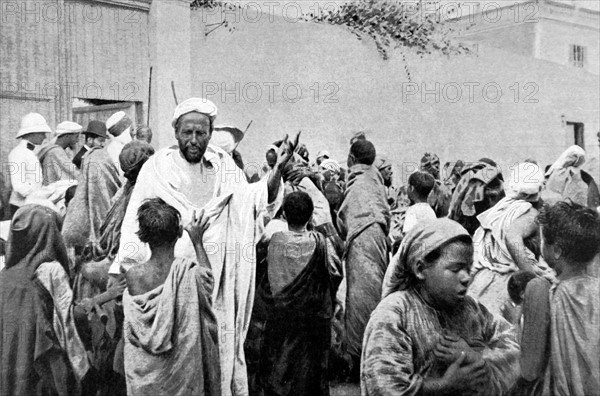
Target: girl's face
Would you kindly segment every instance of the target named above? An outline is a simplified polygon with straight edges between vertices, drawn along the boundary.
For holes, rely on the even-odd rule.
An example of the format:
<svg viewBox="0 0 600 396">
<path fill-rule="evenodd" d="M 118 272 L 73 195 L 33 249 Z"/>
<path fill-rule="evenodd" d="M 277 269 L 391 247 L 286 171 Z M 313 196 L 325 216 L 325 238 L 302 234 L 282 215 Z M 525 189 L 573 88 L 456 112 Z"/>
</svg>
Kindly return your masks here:
<svg viewBox="0 0 600 396">
<path fill-rule="evenodd" d="M 473 261 L 473 246 L 464 242 L 457 241 L 449 244 L 442 248 L 441 256 L 432 263 L 424 264 L 420 265 L 417 271 L 417 276 L 422 282 L 421 292 L 425 300 L 433 306 L 443 308 L 451 308 L 463 302 L 465 298 L 470 279 L 469 271 Z"/>
</svg>

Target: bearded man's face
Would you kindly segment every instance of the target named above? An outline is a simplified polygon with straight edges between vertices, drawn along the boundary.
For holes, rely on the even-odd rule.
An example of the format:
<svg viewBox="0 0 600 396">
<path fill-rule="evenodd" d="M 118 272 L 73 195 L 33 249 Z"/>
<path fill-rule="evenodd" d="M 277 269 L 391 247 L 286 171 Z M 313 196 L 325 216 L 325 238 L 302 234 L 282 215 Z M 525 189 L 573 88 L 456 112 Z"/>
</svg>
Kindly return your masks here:
<svg viewBox="0 0 600 396">
<path fill-rule="evenodd" d="M 176 125 L 176 129 L 175 134 L 178 142 L 179 148 L 183 156 L 191 164 L 199 163 L 203 157 L 212 135 L 212 125 L 210 119 L 207 115 L 196 112 L 191 112 L 180 117 Z"/>
</svg>

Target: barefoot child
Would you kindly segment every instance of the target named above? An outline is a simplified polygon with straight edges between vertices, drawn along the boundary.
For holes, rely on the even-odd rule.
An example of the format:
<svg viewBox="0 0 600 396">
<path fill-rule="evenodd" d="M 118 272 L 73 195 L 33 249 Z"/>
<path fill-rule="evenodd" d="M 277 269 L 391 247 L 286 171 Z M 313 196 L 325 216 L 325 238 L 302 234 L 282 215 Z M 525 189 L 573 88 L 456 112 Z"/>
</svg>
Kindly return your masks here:
<svg viewBox="0 0 600 396">
<path fill-rule="evenodd" d="M 212 283 L 207 256 L 202 244 L 202 237 L 209 224 L 203 211 L 185 227 L 195 247 L 197 262 L 174 257 L 174 246 L 183 233 L 179 212 L 158 197 L 144 202 L 138 210 L 139 231 L 138 235 L 141 241 L 150 245 L 151 257 L 147 262 L 133 267 L 126 273 L 127 287 L 123 297 L 125 344 L 125 368 L 128 395 L 220 395 L 220 380 L 216 321 L 212 312 L 210 299 Z"/>
<path fill-rule="evenodd" d="M 329 395 L 329 387 L 327 374 L 329 349 L 331 340 L 331 323 L 337 287 L 341 279 L 341 269 L 337 260 L 330 261 L 325 237 L 316 232 L 307 231 L 306 227 L 312 217 L 313 205 L 311 198 L 306 192 L 292 192 L 284 198 L 283 211 L 288 224 L 288 231 L 277 232 L 273 235 L 268 247 L 267 262 L 267 284 L 262 286 L 268 297 L 268 311 L 259 371 L 259 380 L 265 395 Z"/>
<path fill-rule="evenodd" d="M 550 326 L 549 330 L 550 346 L 550 393 L 556 395 L 588 395 L 597 394 L 600 387 L 600 285 L 598 255 L 600 249 L 600 217 L 597 212 L 575 203 L 561 202 L 543 209 L 538 219 L 541 228 L 543 257 L 558 274 L 558 284 L 552 287 L 550 294 Z"/>
</svg>

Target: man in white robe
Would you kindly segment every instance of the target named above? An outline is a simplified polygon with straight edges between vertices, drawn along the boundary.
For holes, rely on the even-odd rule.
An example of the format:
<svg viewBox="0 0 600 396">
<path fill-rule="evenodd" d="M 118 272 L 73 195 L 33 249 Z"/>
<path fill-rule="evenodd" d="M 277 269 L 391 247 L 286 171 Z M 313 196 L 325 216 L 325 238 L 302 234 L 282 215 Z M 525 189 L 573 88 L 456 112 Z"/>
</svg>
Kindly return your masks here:
<svg viewBox="0 0 600 396">
<path fill-rule="evenodd" d="M 209 144 L 217 109 L 213 103 L 205 99 L 192 98 L 177 106 L 172 124 L 179 145 L 160 150 L 143 165 L 125 215 L 121 232 L 120 250 L 109 272 L 116 275 L 149 258 L 149 248 L 138 239 L 137 209 L 145 199 L 159 197 L 180 211 L 184 225 L 190 221 L 194 212 L 205 208 L 207 216 L 211 217 L 210 225 L 204 236 L 204 245 L 212 268 L 215 285 L 212 296 L 213 308 L 218 324 L 222 395 L 248 395 L 248 385 L 244 352 L 243 347 L 251 315 L 255 288 L 255 247 L 263 232 L 263 215 L 273 216 L 280 206 L 283 196 L 283 184 L 281 180 L 281 171 L 291 156 L 297 144 L 299 136 L 292 142 L 285 141 L 280 147 L 278 162 L 269 178 L 254 184 L 248 184 L 243 172 L 223 150 Z M 195 252 L 189 235 L 184 235 L 175 246 L 175 256 L 194 260 Z M 229 200 L 223 211 L 213 210 L 224 200 Z"/>
<path fill-rule="evenodd" d="M 119 156 L 125 145 L 133 140 L 132 134 L 133 126 L 133 122 L 124 111 L 120 111 L 113 114 L 106 122 L 106 126 L 111 138 L 110 142 L 106 145 L 106 150 L 117 168 L 122 179 L 123 179 L 123 172 L 120 166 Z"/>
</svg>

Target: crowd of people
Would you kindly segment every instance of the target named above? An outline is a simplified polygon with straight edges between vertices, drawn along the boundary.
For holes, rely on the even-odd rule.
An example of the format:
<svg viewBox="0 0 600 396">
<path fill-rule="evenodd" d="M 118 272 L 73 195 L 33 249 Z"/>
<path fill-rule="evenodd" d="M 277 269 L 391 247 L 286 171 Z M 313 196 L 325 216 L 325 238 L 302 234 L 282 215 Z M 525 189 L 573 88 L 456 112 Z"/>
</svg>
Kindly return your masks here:
<svg viewBox="0 0 600 396">
<path fill-rule="evenodd" d="M 39 113 L 25 114 L 0 182 L 2 226 L 0 240 L 0 395 L 93 395 L 330 395 L 330 383 L 356 383 L 363 395 L 594 395 L 600 390 L 600 195 L 594 179 L 582 169 L 586 151 L 573 145 L 548 167 L 528 158 L 505 172 L 490 158 L 442 163 L 436 154 L 424 153 L 419 167 L 399 189 L 393 184 L 393 165 L 362 132 L 353 136 L 343 165 L 323 149 L 313 159 L 299 136 L 286 136 L 267 147 L 263 166 L 245 166 L 238 146 L 246 132 L 234 126 L 216 124 L 218 108 L 205 98 L 191 98 L 177 105 L 171 122 L 178 145 L 154 150 L 151 129 L 138 126 L 122 111 L 105 120 L 90 120 L 85 128 L 71 120 L 60 123 L 54 133 Z"/>
</svg>

